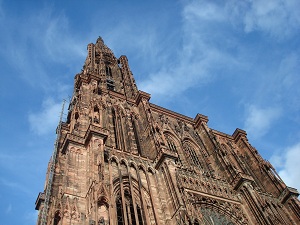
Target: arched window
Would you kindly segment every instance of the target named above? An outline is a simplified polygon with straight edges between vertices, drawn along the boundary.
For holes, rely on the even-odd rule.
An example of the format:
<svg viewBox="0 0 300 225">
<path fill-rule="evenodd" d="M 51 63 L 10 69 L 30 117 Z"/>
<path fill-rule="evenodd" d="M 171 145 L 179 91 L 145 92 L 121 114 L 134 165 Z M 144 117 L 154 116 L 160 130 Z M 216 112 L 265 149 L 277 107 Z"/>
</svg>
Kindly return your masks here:
<svg viewBox="0 0 300 225">
<path fill-rule="evenodd" d="M 124 224 L 123 211 L 121 196 L 119 196 L 116 201 L 117 218 L 117 223 L 118 225 L 122 225 Z"/>
<path fill-rule="evenodd" d="M 143 222 L 141 208 L 138 206 L 140 205 L 137 205 L 137 209 L 138 219 L 140 225 L 143 225 Z"/>
<path fill-rule="evenodd" d="M 134 210 L 132 199 L 132 198 L 129 192 L 127 191 L 129 190 L 125 190 L 124 194 L 125 198 L 125 202 L 126 208 L 127 218 L 128 224 L 136 225 L 136 220 Z"/>
<path fill-rule="evenodd" d="M 183 148 L 185 152 L 187 155 L 189 161 L 195 166 L 197 166 L 201 168 L 201 163 L 193 147 L 188 143 L 184 143 Z"/>
<path fill-rule="evenodd" d="M 205 225 L 206 224 L 218 224 L 231 225 L 235 225 L 235 223 L 228 218 L 223 214 L 220 214 L 220 213 L 210 209 L 205 208 L 201 208 L 201 212 L 203 217 L 202 219 Z"/>
<path fill-rule="evenodd" d="M 111 77 L 112 75 L 111 68 L 108 66 L 106 66 L 106 75 L 107 77 Z"/>
<path fill-rule="evenodd" d="M 107 89 L 110 90 L 114 90 L 115 88 L 114 82 L 112 76 L 112 71 L 110 67 L 108 66 L 106 66 L 106 70 L 107 82 Z"/>
<path fill-rule="evenodd" d="M 116 149 L 119 149 L 119 143 L 117 129 L 117 125 L 116 114 L 114 108 L 112 108 L 112 122 L 114 131 L 115 145 Z"/>
<path fill-rule="evenodd" d="M 117 219 L 117 225 L 123 225 L 125 224 L 125 220 L 124 218 L 127 218 L 127 223 L 131 225 L 135 225 L 138 223 L 135 221 L 138 221 L 139 225 L 143 225 L 143 216 L 141 207 L 137 204 L 136 203 L 136 208 L 137 216 L 135 215 L 134 206 L 133 202 L 132 197 L 128 190 L 125 190 L 124 193 L 125 209 L 123 209 L 122 200 L 120 196 L 118 197 L 116 201 Z M 126 217 L 125 216 L 124 214 L 126 214 Z"/>
<path fill-rule="evenodd" d="M 54 218 L 54 222 L 53 225 L 59 225 L 59 223 L 61 219 L 60 213 L 58 210 L 55 214 Z"/>
<path fill-rule="evenodd" d="M 98 202 L 98 206 L 97 210 L 98 216 L 97 214 L 98 219 L 98 223 L 96 224 L 107 224 L 109 223 L 109 219 L 108 204 L 103 200 L 105 199 L 100 199 Z"/>
<path fill-rule="evenodd" d="M 139 155 L 142 155 L 140 142 L 138 133 L 138 129 L 137 124 L 133 116 L 131 116 L 131 120 L 133 128 L 135 140 L 136 141 L 137 149 Z"/>
<path fill-rule="evenodd" d="M 79 126 L 79 120 L 78 122 L 79 116 L 78 112 L 76 112 L 74 116 L 75 121 L 74 124 L 74 130 L 78 130 Z"/>
<path fill-rule="evenodd" d="M 171 151 L 176 152 L 177 151 L 176 146 L 173 140 L 168 136 L 166 136 L 166 139 L 168 146 Z"/>
<path fill-rule="evenodd" d="M 100 124 L 99 123 L 99 115 L 100 117 L 99 109 L 96 105 L 94 108 L 94 118 L 93 119 L 94 123 Z"/>
</svg>

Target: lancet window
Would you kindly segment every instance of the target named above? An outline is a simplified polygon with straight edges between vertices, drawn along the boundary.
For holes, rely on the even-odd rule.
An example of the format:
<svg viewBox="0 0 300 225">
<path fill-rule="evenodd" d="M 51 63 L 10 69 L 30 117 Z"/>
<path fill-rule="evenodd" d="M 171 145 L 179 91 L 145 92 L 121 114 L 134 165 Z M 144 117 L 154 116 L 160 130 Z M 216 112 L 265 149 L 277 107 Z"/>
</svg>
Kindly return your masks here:
<svg viewBox="0 0 300 225">
<path fill-rule="evenodd" d="M 119 225 L 123 225 L 124 223 L 123 212 L 122 201 L 120 196 L 119 196 L 116 201 L 117 218 L 117 224 Z"/>
<path fill-rule="evenodd" d="M 185 152 L 187 155 L 189 161 L 195 166 L 197 166 L 201 168 L 202 166 L 197 154 L 196 153 L 194 149 L 191 145 L 190 143 L 184 143 L 183 148 Z"/>
<path fill-rule="evenodd" d="M 144 224 L 143 220 L 142 211 L 141 207 L 138 204 L 134 205 L 132 197 L 128 190 L 124 190 L 124 201 L 122 201 L 122 197 L 120 196 L 117 197 L 116 201 L 117 221 L 117 225 L 123 225 L 125 224 L 125 220 L 127 220 L 127 224 L 133 225 L 137 225 L 137 220 L 139 225 L 143 225 Z M 135 212 L 136 209 L 136 214 Z"/>
<path fill-rule="evenodd" d="M 99 124 L 100 122 L 100 116 L 99 109 L 96 105 L 94 108 L 94 115 L 93 122 Z"/>
<path fill-rule="evenodd" d="M 137 124 L 133 116 L 131 116 L 131 120 L 133 128 L 135 140 L 136 142 L 138 154 L 140 155 L 142 154 L 141 149 L 139 137 L 138 133 L 138 129 Z"/>
<path fill-rule="evenodd" d="M 106 76 L 111 78 L 112 76 L 112 72 L 110 67 L 108 66 L 106 66 Z"/>
<path fill-rule="evenodd" d="M 106 70 L 107 82 L 106 81 L 107 85 L 107 89 L 109 90 L 113 90 L 115 89 L 115 85 L 113 80 L 112 77 L 112 71 L 110 67 L 108 66 L 106 66 Z"/>
<path fill-rule="evenodd" d="M 171 151 L 176 152 L 177 150 L 176 146 L 173 140 L 168 136 L 166 136 L 166 140 L 169 148 Z"/>
<path fill-rule="evenodd" d="M 61 223 L 59 223 L 61 219 L 60 213 L 58 210 L 55 214 L 54 218 L 54 222 L 53 225 L 58 225 Z"/>
<path fill-rule="evenodd" d="M 117 123 L 116 113 L 115 111 L 112 107 L 112 118 L 114 133 L 115 142 L 115 146 L 118 150 L 119 148 L 119 143 L 118 136 L 119 132 L 116 131 L 118 130 L 117 127 L 118 126 Z"/>
<path fill-rule="evenodd" d="M 114 132 L 115 138 L 115 142 L 116 148 L 121 150 L 126 151 L 129 149 L 128 138 L 128 127 L 124 118 L 125 116 L 121 109 L 114 110 L 116 109 L 112 108 L 112 119 Z"/>
<path fill-rule="evenodd" d="M 78 122 L 79 116 L 78 112 L 76 112 L 74 118 L 75 119 L 74 126 L 74 130 L 78 130 L 79 126 L 79 120 Z"/>
</svg>

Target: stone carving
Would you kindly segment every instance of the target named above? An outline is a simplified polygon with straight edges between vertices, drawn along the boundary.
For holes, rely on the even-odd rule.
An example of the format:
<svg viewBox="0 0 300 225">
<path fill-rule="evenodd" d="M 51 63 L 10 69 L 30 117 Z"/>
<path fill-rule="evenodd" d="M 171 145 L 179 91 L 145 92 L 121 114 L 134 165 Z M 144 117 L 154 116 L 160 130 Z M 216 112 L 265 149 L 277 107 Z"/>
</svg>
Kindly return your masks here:
<svg viewBox="0 0 300 225">
<path fill-rule="evenodd" d="M 50 186 L 47 182 L 44 193 L 40 193 L 36 202 L 36 208 L 39 212 L 38 221 L 47 217 L 47 224 L 98 225 L 108 224 L 171 225 L 177 224 L 184 225 L 216 224 L 237 225 L 275 224 L 294 225 L 300 220 L 300 210 L 297 190 L 286 186 L 270 163 L 264 160 L 255 148 L 250 145 L 245 131 L 238 129 L 231 135 L 210 128 L 207 124 L 208 120 L 206 116 L 198 114 L 195 119 L 189 117 L 150 103 L 150 94 L 138 90 L 126 57 L 122 55 L 118 60 L 99 36 L 96 43 L 88 44 L 87 57 L 82 70 L 75 78 L 74 91 L 66 120 L 58 130 L 57 149 L 54 171 L 47 170 L 47 179 L 53 171 L 53 181 Z M 49 205 L 49 210 L 43 213 L 44 204 Z M 46 204 L 46 193 L 50 193 L 49 200 Z"/>
</svg>

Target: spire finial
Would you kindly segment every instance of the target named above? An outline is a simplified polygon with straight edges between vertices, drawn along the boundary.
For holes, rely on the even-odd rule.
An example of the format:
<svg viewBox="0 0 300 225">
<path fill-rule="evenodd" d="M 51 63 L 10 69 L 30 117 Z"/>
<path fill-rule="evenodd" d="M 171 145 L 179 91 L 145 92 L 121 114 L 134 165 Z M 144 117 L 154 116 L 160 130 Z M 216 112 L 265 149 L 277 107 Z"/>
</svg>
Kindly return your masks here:
<svg viewBox="0 0 300 225">
<path fill-rule="evenodd" d="M 97 43 L 102 42 L 100 43 L 104 44 L 104 42 L 101 36 L 99 36 L 96 42 Z"/>
</svg>

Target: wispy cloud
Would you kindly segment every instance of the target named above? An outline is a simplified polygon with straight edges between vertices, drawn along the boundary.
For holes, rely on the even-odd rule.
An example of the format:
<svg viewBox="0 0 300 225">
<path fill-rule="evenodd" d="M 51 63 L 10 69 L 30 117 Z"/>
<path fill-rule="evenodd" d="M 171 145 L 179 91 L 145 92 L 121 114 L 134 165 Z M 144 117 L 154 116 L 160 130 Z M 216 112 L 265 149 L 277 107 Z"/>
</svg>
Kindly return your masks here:
<svg viewBox="0 0 300 225">
<path fill-rule="evenodd" d="M 184 13 L 185 17 L 191 19 L 190 16 L 197 16 L 195 17 L 202 20 L 211 21 L 222 21 L 227 18 L 226 17 L 226 16 L 222 7 L 212 2 L 208 1 L 192 1 L 192 2 L 186 5 L 184 9 Z M 203 9 L 204 10 L 199 10 L 199 9 Z"/>
<path fill-rule="evenodd" d="M 42 43 L 44 47 L 45 53 L 49 56 L 51 60 L 62 63 L 68 62 L 69 63 L 76 58 L 80 57 L 84 58 L 86 55 L 86 50 L 84 47 L 83 40 L 77 40 L 75 35 L 70 31 L 68 18 L 62 13 L 55 16 L 52 10 L 47 8 L 42 11 L 37 15 L 31 18 L 32 23 L 38 20 L 40 25 L 34 30 L 42 35 L 39 39 Z"/>
<path fill-rule="evenodd" d="M 69 29 L 68 19 L 63 13 L 55 12 L 50 5 L 34 13 L 11 18 L 10 15 L 5 15 L 0 22 L 0 27 L 6 34 L 0 38 L 3 45 L 0 51 L 0 55 L 5 59 L 12 69 L 18 71 L 18 76 L 34 87 L 41 88 L 46 91 L 55 89 L 59 76 L 55 76 L 57 80 L 53 80 L 53 75 L 59 67 L 67 68 L 72 66 L 72 62 L 78 69 L 82 66 L 75 62 L 79 59 L 84 59 L 86 50 L 80 39 L 77 39 L 75 35 Z M 22 24 L 21 28 L 18 24 Z"/>
<path fill-rule="evenodd" d="M 245 1 L 232 0 L 227 2 L 226 7 L 231 18 L 236 21 L 242 21 L 244 27 L 244 31 L 248 33 L 255 31 L 261 31 L 274 37 L 279 39 L 283 39 L 292 36 L 300 31 L 300 16 L 299 14 L 300 2 L 296 0 L 287 0 L 283 1 L 281 0 L 265 1 L 261 0 Z"/>
<path fill-rule="evenodd" d="M 183 8 L 182 15 L 183 22 L 181 30 L 182 42 L 180 50 L 171 52 L 173 53 L 168 55 L 168 62 L 161 66 L 159 71 L 152 72 L 146 80 L 142 81 L 141 88 L 154 95 L 164 96 L 168 97 L 178 95 L 191 87 L 200 86 L 212 80 L 216 77 L 217 71 L 222 69 L 226 65 L 236 65 L 240 62 L 230 55 L 225 48 L 221 46 L 217 37 L 222 34 L 223 31 L 215 31 L 210 27 L 213 22 L 224 23 L 224 14 L 221 8 L 214 4 L 202 1 L 201 3 L 194 1 Z M 229 42 L 231 37 L 226 40 Z"/>
<path fill-rule="evenodd" d="M 272 122 L 273 124 L 281 115 L 281 109 L 279 108 L 274 107 L 266 108 L 261 108 L 257 106 L 253 105 L 247 106 L 247 108 L 246 112 L 247 112 L 244 128 L 252 138 L 259 138 L 265 135 L 269 130 L 272 126 Z"/>
<path fill-rule="evenodd" d="M 61 102 L 55 102 L 52 98 L 48 98 L 43 102 L 41 111 L 28 113 L 29 114 L 28 118 L 31 129 L 35 134 L 42 135 L 49 134 L 49 132 L 51 132 L 55 131 L 55 127 L 58 125 L 60 113 L 61 112 L 62 104 Z"/>
<path fill-rule="evenodd" d="M 16 191 L 24 193 L 28 195 L 29 194 L 31 194 L 30 190 L 21 183 L 20 183 L 6 179 L 7 178 L 0 177 L 0 185 L 2 185 L 14 190 L 16 190 Z"/>
<path fill-rule="evenodd" d="M 279 155 L 273 155 L 270 160 L 273 165 L 278 168 L 278 173 L 288 186 L 294 187 L 300 190 L 300 166 L 299 162 L 300 148 L 300 143 L 297 143 L 287 148 Z"/>
</svg>

